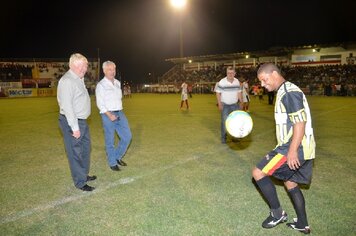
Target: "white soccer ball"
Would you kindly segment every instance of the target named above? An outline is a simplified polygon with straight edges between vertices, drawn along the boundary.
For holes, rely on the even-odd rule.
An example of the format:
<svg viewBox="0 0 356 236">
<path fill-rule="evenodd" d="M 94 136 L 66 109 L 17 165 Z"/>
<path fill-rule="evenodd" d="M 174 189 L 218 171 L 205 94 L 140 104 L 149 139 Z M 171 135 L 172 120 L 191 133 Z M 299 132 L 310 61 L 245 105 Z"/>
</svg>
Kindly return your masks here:
<svg viewBox="0 0 356 236">
<path fill-rule="evenodd" d="M 239 110 L 238 110 L 231 112 L 228 116 L 225 122 L 225 126 L 228 133 L 232 136 L 236 138 L 241 138 L 245 137 L 251 133 L 253 126 L 253 121 L 251 117 L 247 112 Z"/>
</svg>

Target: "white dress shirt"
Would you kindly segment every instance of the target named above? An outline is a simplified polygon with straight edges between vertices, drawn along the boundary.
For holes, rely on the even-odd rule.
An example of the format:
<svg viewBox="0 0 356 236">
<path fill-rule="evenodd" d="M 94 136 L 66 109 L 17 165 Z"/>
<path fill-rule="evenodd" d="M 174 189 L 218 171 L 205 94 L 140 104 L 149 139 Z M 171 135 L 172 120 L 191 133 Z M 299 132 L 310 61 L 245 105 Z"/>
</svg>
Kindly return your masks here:
<svg viewBox="0 0 356 236">
<path fill-rule="evenodd" d="M 104 113 L 108 111 L 116 111 L 121 110 L 123 109 L 122 102 L 122 97 L 121 82 L 116 79 L 115 78 L 113 82 L 105 77 L 97 84 L 95 92 L 96 94 L 96 100 L 97 106 L 100 112 L 100 113 Z"/>
</svg>

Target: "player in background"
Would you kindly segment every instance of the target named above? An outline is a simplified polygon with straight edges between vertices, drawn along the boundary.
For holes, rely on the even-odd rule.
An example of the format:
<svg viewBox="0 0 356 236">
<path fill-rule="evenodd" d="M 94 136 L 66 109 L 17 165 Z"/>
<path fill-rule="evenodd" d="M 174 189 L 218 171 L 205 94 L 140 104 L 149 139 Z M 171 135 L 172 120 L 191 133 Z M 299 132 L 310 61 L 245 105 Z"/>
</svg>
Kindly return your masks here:
<svg viewBox="0 0 356 236">
<path fill-rule="evenodd" d="M 280 205 L 275 186 L 269 176 L 272 176 L 283 181 L 293 203 L 297 216 L 296 220 L 286 225 L 305 234 L 310 233 L 305 206 L 305 200 L 299 185 L 303 183 L 307 185 L 311 183 L 313 160 L 315 157 L 315 144 L 310 111 L 308 103 L 304 94 L 299 87 L 288 81 L 283 78 L 278 67 L 271 63 L 267 63 L 262 65 L 257 71 L 257 75 L 263 87 L 270 91 L 276 91 L 277 95 L 274 109 L 276 126 L 277 146 L 262 159 L 251 172 L 263 196 L 269 204 L 270 210 L 270 214 L 262 224 L 263 228 L 272 228 L 279 224 L 287 221 L 287 214 Z"/>
<path fill-rule="evenodd" d="M 186 104 L 186 108 L 187 110 L 189 109 L 188 98 L 188 84 L 185 82 L 183 82 L 181 86 L 181 100 L 180 109 L 183 109 L 183 105 L 184 103 Z"/>
<path fill-rule="evenodd" d="M 132 94 L 131 89 L 131 88 L 129 84 L 127 84 L 127 97 L 130 98 L 131 98 L 131 92 Z"/>
<path fill-rule="evenodd" d="M 250 100 L 249 93 L 249 87 L 248 80 L 243 78 L 242 79 L 241 77 L 240 82 L 242 81 L 242 97 L 243 103 L 242 110 L 248 112 L 249 112 L 249 104 Z"/>
<path fill-rule="evenodd" d="M 127 98 L 128 96 L 128 88 L 126 84 L 124 82 L 123 89 L 123 94 L 124 96 L 122 97 Z"/>
<path fill-rule="evenodd" d="M 188 84 L 188 93 L 190 98 L 192 98 L 193 88 L 194 87 L 190 84 Z"/>
<path fill-rule="evenodd" d="M 235 78 L 236 73 L 233 67 L 229 66 L 226 71 L 227 76 L 219 81 L 215 89 L 218 107 L 221 112 L 221 141 L 223 144 L 226 143 L 227 135 L 225 124 L 226 119 L 229 114 L 233 111 L 238 110 L 242 107 L 242 86 L 239 81 L 239 80 Z M 238 104 L 239 101 L 240 107 Z"/>
<path fill-rule="evenodd" d="M 264 91 L 263 87 L 259 85 L 257 88 L 257 92 L 258 96 L 260 102 L 264 100 L 263 95 L 264 95 Z"/>
</svg>

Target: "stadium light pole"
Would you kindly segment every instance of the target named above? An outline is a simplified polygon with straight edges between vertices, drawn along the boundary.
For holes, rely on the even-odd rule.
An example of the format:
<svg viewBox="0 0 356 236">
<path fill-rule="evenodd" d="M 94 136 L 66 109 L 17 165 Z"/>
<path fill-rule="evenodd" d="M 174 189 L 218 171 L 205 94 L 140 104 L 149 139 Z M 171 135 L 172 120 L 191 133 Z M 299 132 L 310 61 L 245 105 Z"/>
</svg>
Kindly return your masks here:
<svg viewBox="0 0 356 236">
<path fill-rule="evenodd" d="M 170 0 L 171 6 L 178 11 L 179 11 L 179 27 L 180 51 L 180 57 L 181 59 L 184 55 L 183 38 L 183 30 L 182 28 L 183 14 L 182 14 L 186 6 L 187 2 L 187 0 Z"/>
<path fill-rule="evenodd" d="M 97 60 L 98 66 L 97 64 L 98 72 L 97 73 L 98 81 L 100 81 L 100 65 L 101 67 L 100 62 L 100 48 L 97 48 Z"/>
</svg>

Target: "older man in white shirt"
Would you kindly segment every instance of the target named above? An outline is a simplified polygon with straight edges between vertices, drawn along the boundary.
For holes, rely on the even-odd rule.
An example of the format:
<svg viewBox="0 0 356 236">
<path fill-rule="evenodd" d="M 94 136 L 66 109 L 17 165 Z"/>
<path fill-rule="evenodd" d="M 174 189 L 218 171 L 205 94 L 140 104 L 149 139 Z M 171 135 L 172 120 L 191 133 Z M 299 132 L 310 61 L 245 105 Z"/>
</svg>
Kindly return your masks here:
<svg viewBox="0 0 356 236">
<path fill-rule="evenodd" d="M 125 166 L 127 165 L 122 159 L 126 152 L 131 141 L 132 137 L 128 121 L 123 111 L 121 84 L 119 80 L 115 79 L 116 71 L 116 66 L 114 62 L 106 61 L 103 65 L 104 78 L 97 84 L 96 91 L 96 102 L 99 109 L 102 120 L 104 130 L 106 151 L 108 164 L 113 171 L 121 171 L 119 166 Z M 119 137 L 119 143 L 115 146 L 115 132 Z"/>
<path fill-rule="evenodd" d="M 63 135 L 66 152 L 70 167 L 72 177 L 75 187 L 84 191 L 91 191 L 96 188 L 88 185 L 87 186 L 87 181 L 91 181 L 96 179 L 96 176 L 89 176 L 90 162 L 90 154 L 91 142 L 89 130 L 86 119 L 88 118 L 91 112 L 91 104 L 89 95 L 84 82 L 84 76 L 87 70 L 88 64 L 87 58 L 78 53 L 76 53 L 71 55 L 69 62 L 70 69 L 63 75 L 59 81 L 57 91 L 57 98 L 60 112 L 59 119 L 59 124 Z"/>
</svg>

